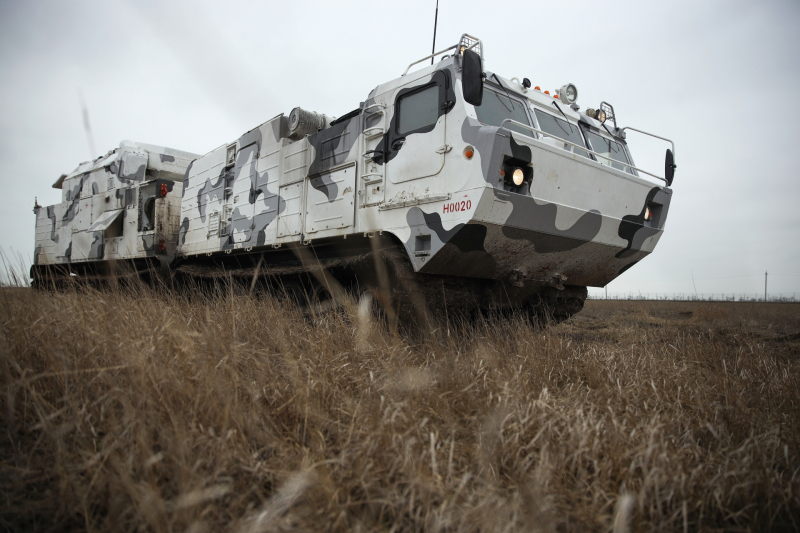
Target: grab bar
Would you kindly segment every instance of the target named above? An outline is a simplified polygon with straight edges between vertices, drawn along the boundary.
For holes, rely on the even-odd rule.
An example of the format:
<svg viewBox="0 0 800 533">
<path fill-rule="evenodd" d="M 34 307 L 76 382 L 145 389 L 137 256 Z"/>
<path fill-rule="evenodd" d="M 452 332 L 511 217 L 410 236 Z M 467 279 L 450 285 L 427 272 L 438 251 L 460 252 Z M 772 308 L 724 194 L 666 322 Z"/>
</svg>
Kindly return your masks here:
<svg viewBox="0 0 800 533">
<path fill-rule="evenodd" d="M 671 140 L 663 137 L 630 127 L 625 127 L 620 131 L 624 131 L 627 129 L 641 133 L 658 139 L 666 141 L 670 143 L 672 147 L 673 161 L 677 160 L 675 154 L 676 154 L 674 142 Z"/>
<path fill-rule="evenodd" d="M 609 161 L 609 162 L 616 163 L 643 173 L 666 182 L 665 178 L 656 175 L 627 163 L 622 162 L 595 152 L 584 146 L 579 145 L 530 126 L 511 119 L 504 119 L 501 123 L 500 128 L 504 127 L 506 123 L 509 123 L 535 132 L 547 137 L 549 137 L 573 146 Z M 532 137 L 529 138 L 536 140 Z"/>
<path fill-rule="evenodd" d="M 436 52 L 421 59 L 410 64 L 401 76 L 401 77 L 406 75 L 411 67 L 417 64 L 432 58 L 438 55 L 458 47 L 458 43 L 438 52 Z"/>
</svg>

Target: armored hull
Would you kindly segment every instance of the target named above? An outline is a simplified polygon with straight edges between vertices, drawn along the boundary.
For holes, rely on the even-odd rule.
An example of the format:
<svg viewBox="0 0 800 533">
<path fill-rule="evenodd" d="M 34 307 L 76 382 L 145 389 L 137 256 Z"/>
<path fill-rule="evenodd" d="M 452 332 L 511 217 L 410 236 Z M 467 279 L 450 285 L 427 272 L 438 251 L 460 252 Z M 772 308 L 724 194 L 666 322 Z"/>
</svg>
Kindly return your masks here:
<svg viewBox="0 0 800 533">
<path fill-rule="evenodd" d="M 355 110 L 337 119 L 296 108 L 289 116 L 279 115 L 244 134 L 238 139 L 192 160 L 175 189 L 176 231 L 167 238 L 164 259 L 174 271 L 193 276 L 213 276 L 222 270 L 243 276 L 266 275 L 313 279 L 307 274 L 322 271 L 310 284 L 322 288 L 328 279 L 352 287 L 379 289 L 378 271 L 387 270 L 394 293 L 421 294 L 432 307 L 448 301 L 450 305 L 491 308 L 536 305 L 546 296 L 551 301 L 569 301 L 570 313 L 580 309 L 588 286 L 604 286 L 653 251 L 664 229 L 672 190 L 635 167 L 622 130 L 604 114 L 579 107 L 483 69 L 481 43 L 464 35 L 454 55 L 376 87 Z M 37 265 L 59 263 L 53 255 L 37 255 Z M 36 245 L 48 245 L 43 217 Z M 479 64 L 479 94 L 469 68 Z M 98 264 L 110 259 L 107 254 L 93 256 Z M 376 264 L 391 259 L 389 269 Z"/>
</svg>

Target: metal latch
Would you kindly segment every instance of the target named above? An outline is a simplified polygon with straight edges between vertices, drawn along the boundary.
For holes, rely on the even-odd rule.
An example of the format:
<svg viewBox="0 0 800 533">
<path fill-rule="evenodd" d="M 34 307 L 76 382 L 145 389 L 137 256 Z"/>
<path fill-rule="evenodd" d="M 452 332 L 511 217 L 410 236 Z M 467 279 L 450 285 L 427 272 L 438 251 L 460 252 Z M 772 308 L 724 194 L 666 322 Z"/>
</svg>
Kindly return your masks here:
<svg viewBox="0 0 800 533">
<path fill-rule="evenodd" d="M 447 144 L 446 144 L 436 150 L 436 153 L 438 153 L 442 154 L 450 152 L 452 150 L 452 146 Z"/>
</svg>

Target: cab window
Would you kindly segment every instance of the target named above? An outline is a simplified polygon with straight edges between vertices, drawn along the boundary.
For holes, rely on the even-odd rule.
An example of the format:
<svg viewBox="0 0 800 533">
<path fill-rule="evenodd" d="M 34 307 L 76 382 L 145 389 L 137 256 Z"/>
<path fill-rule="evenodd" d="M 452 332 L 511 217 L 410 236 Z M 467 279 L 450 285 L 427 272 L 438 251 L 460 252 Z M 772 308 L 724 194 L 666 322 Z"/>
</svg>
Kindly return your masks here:
<svg viewBox="0 0 800 533">
<path fill-rule="evenodd" d="M 588 131 L 587 136 L 593 151 L 601 155 L 605 156 L 622 163 L 631 163 L 626 154 L 624 148 L 621 144 L 593 132 Z M 631 169 L 619 163 L 612 162 L 602 158 L 597 158 L 600 163 L 605 165 L 609 165 L 619 170 L 626 170 L 630 173 L 634 173 Z"/>
<path fill-rule="evenodd" d="M 520 101 L 512 99 L 507 96 L 485 86 L 482 104 L 475 107 L 476 114 L 479 121 L 485 125 L 496 126 L 500 126 L 504 119 L 510 119 L 527 125 L 531 125 L 524 106 Z M 512 124 L 508 124 L 504 127 L 530 137 L 536 135 L 531 131 Z"/>
<path fill-rule="evenodd" d="M 578 126 L 560 118 L 553 116 L 536 108 L 534 111 L 541 130 L 556 137 L 576 144 L 580 146 L 586 146 L 579 130 Z M 574 149 L 574 153 L 589 158 L 588 152 L 569 146 Z"/>
<path fill-rule="evenodd" d="M 439 114 L 439 85 L 432 85 L 420 90 L 405 95 L 400 98 L 397 103 L 398 110 L 397 131 L 398 135 L 404 135 L 433 125 L 437 122 Z"/>
</svg>

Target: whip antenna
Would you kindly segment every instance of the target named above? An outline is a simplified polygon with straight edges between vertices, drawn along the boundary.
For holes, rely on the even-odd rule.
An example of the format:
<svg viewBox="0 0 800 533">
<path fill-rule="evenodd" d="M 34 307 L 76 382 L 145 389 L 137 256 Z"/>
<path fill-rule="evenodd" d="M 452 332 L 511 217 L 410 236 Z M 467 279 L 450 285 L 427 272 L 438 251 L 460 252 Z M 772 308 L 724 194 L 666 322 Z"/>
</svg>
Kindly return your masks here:
<svg viewBox="0 0 800 533">
<path fill-rule="evenodd" d="M 91 158 L 93 161 L 96 157 L 96 153 L 94 141 L 90 125 L 88 109 L 83 98 L 81 91 L 79 89 L 79 96 L 82 112 L 83 123 L 89 146 Z"/>
<path fill-rule="evenodd" d="M 433 38 L 432 53 L 433 55 L 435 52 L 435 45 L 436 35 L 438 20 L 438 0 L 437 0 L 436 5 L 435 19 L 434 30 Z M 434 59 L 432 56 L 431 61 L 431 65 L 433 65 Z"/>
</svg>

